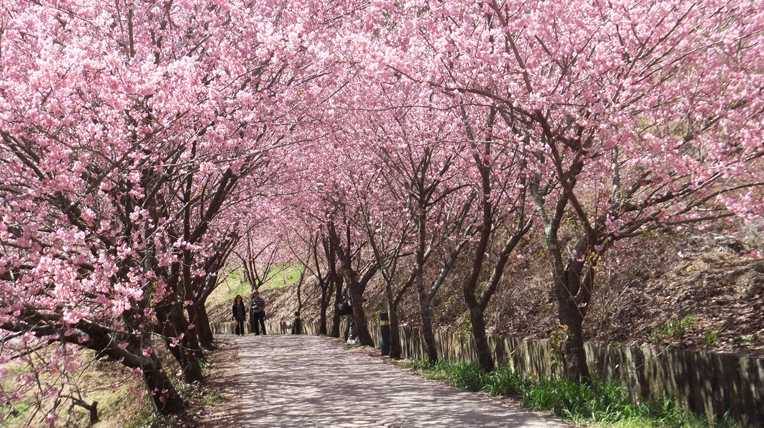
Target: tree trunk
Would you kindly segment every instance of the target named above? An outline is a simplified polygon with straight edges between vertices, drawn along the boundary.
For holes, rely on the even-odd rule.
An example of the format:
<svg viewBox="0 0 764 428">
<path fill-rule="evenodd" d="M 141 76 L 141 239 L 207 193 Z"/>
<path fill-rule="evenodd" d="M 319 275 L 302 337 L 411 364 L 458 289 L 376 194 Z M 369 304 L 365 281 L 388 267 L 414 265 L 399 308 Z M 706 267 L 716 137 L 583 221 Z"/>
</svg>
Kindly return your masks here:
<svg viewBox="0 0 764 428">
<path fill-rule="evenodd" d="M 188 331 L 188 324 L 182 311 L 177 303 L 173 305 L 168 305 L 163 310 L 157 309 L 157 318 L 165 327 L 165 331 L 169 332 L 166 328 L 172 328 L 171 333 L 166 335 L 169 337 L 179 337 L 182 332 L 184 334 L 183 338 L 179 340 L 180 346 L 171 347 L 170 349 L 179 348 L 179 353 L 173 352 L 180 366 L 184 376 L 184 381 L 188 383 L 199 382 L 203 382 L 203 377 L 201 368 L 198 360 L 201 350 L 196 339 L 196 334 L 192 331 Z"/>
<path fill-rule="evenodd" d="M 182 414 L 185 409 L 183 401 L 175 389 L 165 372 L 159 368 L 160 366 L 158 361 L 155 356 L 156 364 L 152 367 L 143 367 L 143 378 L 152 400 L 159 413 L 167 415 L 170 414 Z"/>
<path fill-rule="evenodd" d="M 319 317 L 319 335 L 327 335 L 327 311 L 328 307 L 327 290 L 327 285 L 323 282 L 319 284 L 321 288 L 321 305 Z"/>
<path fill-rule="evenodd" d="M 327 326 L 326 307 L 323 307 L 321 313 L 320 312 L 319 327 L 319 335 L 327 335 L 328 333 Z"/>
<path fill-rule="evenodd" d="M 390 350 L 389 357 L 392 359 L 401 359 L 401 349 L 398 325 L 398 321 L 395 302 L 393 297 L 392 286 L 389 282 L 386 282 L 385 290 L 387 299 L 390 328 Z"/>
<path fill-rule="evenodd" d="M 195 318 L 190 315 L 191 323 L 195 324 L 195 329 L 197 333 L 200 344 L 203 348 L 210 351 L 215 349 L 213 334 L 209 322 L 208 315 L 206 311 L 206 307 L 204 303 L 200 303 L 195 310 Z"/>
<path fill-rule="evenodd" d="M 569 379 L 580 380 L 590 383 L 591 379 L 585 353 L 582 324 L 587 312 L 593 287 L 596 257 L 592 257 L 591 252 L 597 242 L 589 235 L 584 235 L 579 241 L 569 257 L 562 277 L 556 281 L 560 324 L 567 327 L 567 336 L 565 349 L 566 375 Z M 597 221 L 604 223 L 604 216 Z"/>
<path fill-rule="evenodd" d="M 487 372 L 493 370 L 495 366 L 488 342 L 485 326 L 484 315 L 483 311 L 476 302 L 470 302 L 468 304 L 470 312 L 472 331 L 475 342 L 479 368 L 483 371 Z"/>
<path fill-rule="evenodd" d="M 591 378 L 586 358 L 583 336 L 583 330 L 582 325 L 584 317 L 571 295 L 565 279 L 561 279 L 557 288 L 558 310 L 558 314 L 560 325 L 565 326 L 567 330 L 567 338 L 565 344 L 565 374 L 567 378 L 576 381 L 583 380 L 581 381 L 590 382 Z"/>
<path fill-rule="evenodd" d="M 185 355 L 185 366 L 181 366 L 185 382 L 190 383 L 197 382 L 202 383 L 204 380 L 201 367 L 199 363 L 199 359 L 204 359 L 204 355 L 198 342 L 196 332 L 188 329 L 188 323 L 185 318 L 183 311 L 178 308 L 176 303 L 171 311 L 174 316 L 174 322 L 177 330 L 185 333 L 181 343 L 183 347 L 182 351 Z"/>
<path fill-rule="evenodd" d="M 586 382 L 591 381 L 585 353 L 582 324 L 587 310 L 587 305 L 591 297 L 591 287 L 593 283 L 593 270 L 585 278 L 581 276 L 585 269 L 593 269 L 592 265 L 586 263 L 597 238 L 587 234 L 582 236 L 570 254 L 566 263 L 563 257 L 563 247 L 559 239 L 558 232 L 568 201 L 566 194 L 561 195 L 556 204 L 553 218 L 548 217 L 543 206 L 544 202 L 538 187 L 538 181 L 530 185 L 534 205 L 544 224 L 544 232 L 548 254 L 552 262 L 554 284 L 553 288 L 557 301 L 559 323 L 567 331 L 563 361 L 565 377 L 575 381 L 582 380 Z M 606 221 L 606 215 L 598 218 L 597 223 L 601 225 Z"/>
<path fill-rule="evenodd" d="M 361 291 L 357 283 L 352 281 L 349 282 L 351 297 L 353 313 L 359 341 L 361 345 L 374 347 L 374 342 L 369 332 L 365 313 L 363 307 L 363 299 Z"/>
<path fill-rule="evenodd" d="M 390 353 L 389 357 L 392 359 L 400 359 L 402 356 L 401 342 L 400 340 L 399 321 L 397 315 L 395 311 L 390 313 Z"/>
<path fill-rule="evenodd" d="M 334 289 L 334 299 L 332 323 L 332 327 L 329 336 L 331 337 L 340 338 L 340 322 L 341 318 L 337 310 L 337 306 L 342 300 L 342 291 L 343 282 L 342 278 L 337 272 L 335 241 L 330 239 L 325 246 L 325 250 L 329 272 L 328 278 L 332 282 Z M 329 227 L 330 236 L 333 236 L 333 225 L 329 222 L 328 229 Z"/>
<path fill-rule="evenodd" d="M 420 313 L 422 321 L 422 329 L 421 329 L 425 343 L 427 354 L 427 358 L 432 362 L 438 361 L 438 355 L 433 332 L 429 299 L 420 292 Z"/>
<path fill-rule="evenodd" d="M 416 251 L 416 287 L 419 298 L 420 310 L 420 314 L 422 321 L 422 331 L 425 342 L 427 352 L 430 362 L 434 362 L 438 359 L 432 326 L 430 306 L 430 299 L 424 287 L 424 256 L 426 244 L 426 215 L 423 209 L 417 217 L 417 239 L 418 241 Z"/>
<path fill-rule="evenodd" d="M 340 338 L 340 324 L 341 318 L 337 310 L 337 305 L 341 302 L 342 298 L 342 280 L 338 276 L 333 280 L 334 284 L 335 291 L 334 308 L 332 322 L 332 327 L 329 336 L 331 337 Z"/>
<path fill-rule="evenodd" d="M 157 314 L 158 324 L 155 328 L 155 333 L 163 337 L 167 348 L 179 364 L 183 360 L 183 356 L 179 347 L 173 345 L 171 338 L 177 336 L 171 324 L 166 315 L 166 311 L 158 307 L 156 312 Z"/>
</svg>

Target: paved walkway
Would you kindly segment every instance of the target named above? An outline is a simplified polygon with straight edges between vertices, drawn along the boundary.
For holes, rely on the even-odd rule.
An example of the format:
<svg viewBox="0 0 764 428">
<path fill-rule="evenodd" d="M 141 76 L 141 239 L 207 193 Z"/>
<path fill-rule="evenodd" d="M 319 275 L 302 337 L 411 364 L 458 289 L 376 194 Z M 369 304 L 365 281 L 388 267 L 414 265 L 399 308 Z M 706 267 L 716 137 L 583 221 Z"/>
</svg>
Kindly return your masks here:
<svg viewBox="0 0 764 428">
<path fill-rule="evenodd" d="M 261 336 L 249 335 L 237 338 L 240 362 L 238 382 L 241 393 L 237 415 L 231 415 L 236 427 L 511 427 L 567 427 L 571 426 L 553 418 L 510 406 L 484 395 L 460 391 L 436 381 L 426 379 L 395 367 L 358 349 L 348 349 L 336 339 L 308 336 L 275 335 Z"/>
</svg>

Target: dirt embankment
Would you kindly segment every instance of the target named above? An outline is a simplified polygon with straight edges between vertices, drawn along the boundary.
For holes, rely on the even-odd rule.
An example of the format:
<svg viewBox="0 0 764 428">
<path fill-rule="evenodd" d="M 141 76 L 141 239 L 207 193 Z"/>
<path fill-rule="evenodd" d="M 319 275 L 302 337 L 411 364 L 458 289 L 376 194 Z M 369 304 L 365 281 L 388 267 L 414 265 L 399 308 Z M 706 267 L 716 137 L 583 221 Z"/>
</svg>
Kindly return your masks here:
<svg viewBox="0 0 764 428">
<path fill-rule="evenodd" d="M 668 345 L 685 349 L 731 352 L 764 358 L 764 260 L 750 257 L 751 250 L 761 250 L 762 244 L 741 231 L 735 238 L 722 230 L 686 230 L 630 240 L 627 247 L 611 253 L 599 264 L 596 289 L 585 323 L 585 334 L 588 341 L 630 344 Z M 488 328 L 493 334 L 542 339 L 558 329 L 555 302 L 551 295 L 549 265 L 542 246 L 529 244 L 519 249 L 523 257 L 515 259 L 505 274 L 500 288 L 485 311 Z M 462 299 L 460 285 L 468 269 L 468 260 L 464 259 L 433 301 L 433 312 L 440 327 L 468 332 L 470 328 L 468 313 Z M 295 290 L 294 286 L 263 292 L 269 306 L 268 316 L 273 319 L 291 320 L 297 307 Z M 386 308 L 381 279 L 377 278 L 368 288 L 366 308 L 371 318 Z M 318 291 L 314 280 L 303 286 L 303 319 L 318 319 Z M 401 304 L 399 315 L 403 323 L 415 325 L 419 322 L 417 296 L 410 289 Z M 212 318 L 228 321 L 228 303 L 211 311 Z"/>
</svg>

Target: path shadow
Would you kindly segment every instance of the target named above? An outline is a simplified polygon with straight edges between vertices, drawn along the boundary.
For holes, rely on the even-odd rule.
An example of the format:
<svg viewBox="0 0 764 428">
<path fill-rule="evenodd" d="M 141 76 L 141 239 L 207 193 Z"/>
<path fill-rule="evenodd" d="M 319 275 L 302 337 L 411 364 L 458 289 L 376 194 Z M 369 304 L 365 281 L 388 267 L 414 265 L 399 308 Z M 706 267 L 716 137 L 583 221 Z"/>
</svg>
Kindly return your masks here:
<svg viewBox="0 0 764 428">
<path fill-rule="evenodd" d="M 210 359 L 212 366 L 212 372 L 206 379 L 210 391 L 214 391 L 212 396 L 208 397 L 208 403 L 203 406 L 202 417 L 200 421 L 204 427 L 210 427 L 231 428 L 235 427 L 240 417 L 241 398 L 240 393 L 243 387 L 240 380 L 239 342 L 232 338 L 224 338 L 215 340 L 221 349 L 211 354 Z"/>
</svg>

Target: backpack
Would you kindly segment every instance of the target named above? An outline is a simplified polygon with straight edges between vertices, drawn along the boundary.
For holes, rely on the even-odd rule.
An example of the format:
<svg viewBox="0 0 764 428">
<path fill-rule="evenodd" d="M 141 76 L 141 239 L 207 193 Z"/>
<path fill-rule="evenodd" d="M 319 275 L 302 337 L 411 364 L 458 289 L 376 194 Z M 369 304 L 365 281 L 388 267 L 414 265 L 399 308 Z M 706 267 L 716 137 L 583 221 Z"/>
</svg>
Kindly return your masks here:
<svg viewBox="0 0 764 428">
<path fill-rule="evenodd" d="M 350 314 L 353 312 L 351 304 L 349 300 L 345 299 L 343 299 L 340 303 L 336 305 L 336 310 L 340 316 L 342 316 Z"/>
</svg>

